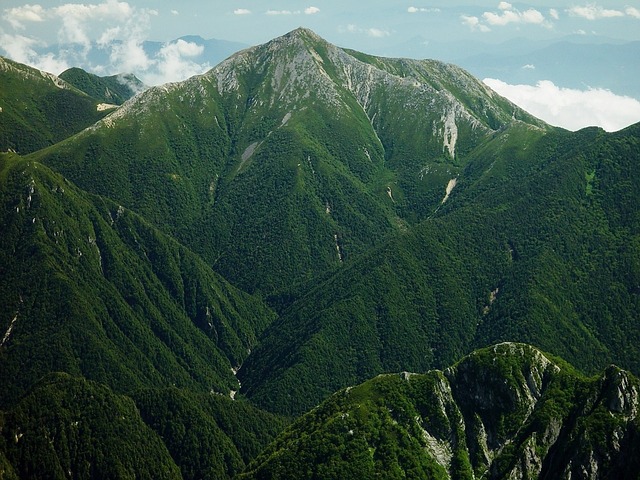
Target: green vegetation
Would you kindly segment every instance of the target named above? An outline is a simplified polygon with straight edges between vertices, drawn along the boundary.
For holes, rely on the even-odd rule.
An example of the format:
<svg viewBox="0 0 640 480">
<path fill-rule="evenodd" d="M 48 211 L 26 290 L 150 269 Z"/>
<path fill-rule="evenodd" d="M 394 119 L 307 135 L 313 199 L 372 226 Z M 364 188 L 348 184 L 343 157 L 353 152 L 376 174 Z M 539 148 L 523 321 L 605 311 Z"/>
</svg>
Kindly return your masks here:
<svg viewBox="0 0 640 480">
<path fill-rule="evenodd" d="M 241 478 L 294 478 L 302 472 L 306 478 L 480 478 L 546 478 L 569 470 L 575 474 L 589 468 L 620 478 L 635 478 L 639 464 L 637 454 L 640 424 L 633 413 L 638 404 L 638 380 L 615 367 L 592 379 L 585 378 L 564 362 L 556 363 L 530 346 L 519 344 L 501 344 L 473 353 L 445 371 L 431 371 L 425 374 L 407 374 L 381 375 L 360 385 L 338 392 L 295 422 L 252 462 Z M 616 437 L 621 444 L 614 446 Z"/>
<path fill-rule="evenodd" d="M 548 476 L 593 465 L 620 478 L 637 472 L 637 379 L 617 366 L 590 378 L 613 362 L 636 374 L 640 371 L 640 176 L 640 124 L 611 135 L 594 128 L 573 133 L 548 126 L 518 109 L 458 68 L 438 62 L 384 59 L 339 49 L 302 28 L 265 45 L 240 52 L 205 75 L 145 91 L 85 130 L 98 116 L 95 99 L 40 72 L 1 59 L 0 123 L 7 146 L 31 154 L 0 153 L 0 474 L 3 478 L 28 477 L 38 463 L 46 466 L 41 476 L 179 476 L 184 478 L 279 477 L 499 478 Z M 107 82 L 73 69 L 65 75 L 96 96 Z M 90 399 L 99 399 L 104 410 L 79 437 L 69 425 L 95 408 Z M 526 342 L 572 362 L 575 368 L 525 345 L 506 343 L 464 355 L 497 342 Z M 292 418 L 296 422 L 265 449 Z M 26 98 L 22 109 L 10 102 Z"/>
<path fill-rule="evenodd" d="M 80 131 L 106 115 L 107 111 L 98 111 L 97 106 L 99 102 L 54 76 L 4 58 L 0 57 L 0 122 L 0 152 L 13 151 L 23 154 L 30 153 L 58 142 Z"/>
<path fill-rule="evenodd" d="M 185 390 L 171 388 L 164 390 L 145 390 L 132 395 L 144 421 L 162 438 L 175 462 L 179 466 L 183 479 L 209 479 L 230 478 L 242 471 L 247 463 L 258 455 L 285 426 L 285 422 L 280 418 L 257 409 L 244 401 L 233 401 L 220 395 L 200 394 Z"/>
<path fill-rule="evenodd" d="M 333 391 L 383 372 L 406 370 L 420 372 L 452 363 L 469 350 L 502 341 L 525 341 L 570 360 L 584 371 L 593 372 L 613 362 L 639 372 L 637 313 L 640 309 L 637 285 L 638 232 L 636 192 L 640 181 L 632 166 L 639 161 L 637 127 L 611 136 L 594 129 L 576 133 L 545 132 L 517 123 L 473 153 L 460 177 L 452 198 L 432 217 L 352 262 L 349 266 L 301 291 L 267 331 L 241 372 L 244 393 L 266 409 L 291 414 L 304 412 Z M 586 194 L 586 172 L 597 171 L 590 196 Z M 616 158 L 614 174 L 610 158 Z"/>
<path fill-rule="evenodd" d="M 438 62 L 364 58 L 336 48 L 308 31 L 298 30 L 270 43 L 242 52 L 205 74 L 178 86 L 150 88 L 96 127 L 31 157 L 57 170 L 85 190 L 108 197 L 133 210 L 197 253 L 232 283 L 251 293 L 276 296 L 336 269 L 379 244 L 388 237 L 430 216 L 443 199 L 448 182 L 461 174 L 473 150 L 517 118 L 545 130 L 544 124 L 488 92 L 487 88 L 464 71 Z"/>
<path fill-rule="evenodd" d="M 63 374 L 52 374 L 40 381 L 34 389 L 5 414 L 2 435 L 6 450 L 6 454 L 18 478 L 147 478 L 180 478 L 180 472 L 160 439 L 142 420 L 131 399 L 113 394 L 107 387 Z"/>
<path fill-rule="evenodd" d="M 63 371 L 105 383 L 118 392 L 130 392 L 142 386 L 178 385 L 206 392 L 211 390 L 226 394 L 239 388 L 230 368 L 240 364 L 257 341 L 257 337 L 272 319 L 272 314 L 261 302 L 235 289 L 214 273 L 196 256 L 118 205 L 82 192 L 41 165 L 5 154 L 0 160 L 2 223 L 4 227 L 0 252 L 4 273 L 1 280 L 4 331 L 11 327 L 10 335 L 3 344 L 1 378 L 5 387 L 0 396 L 3 406 L 17 398 L 40 377 L 49 371 Z"/>
<path fill-rule="evenodd" d="M 125 74 L 102 77 L 89 73 L 79 68 L 74 67 L 66 70 L 59 75 L 61 79 L 93 98 L 104 103 L 114 105 L 120 105 L 133 96 L 146 88 L 144 84 L 132 74 Z"/>
</svg>

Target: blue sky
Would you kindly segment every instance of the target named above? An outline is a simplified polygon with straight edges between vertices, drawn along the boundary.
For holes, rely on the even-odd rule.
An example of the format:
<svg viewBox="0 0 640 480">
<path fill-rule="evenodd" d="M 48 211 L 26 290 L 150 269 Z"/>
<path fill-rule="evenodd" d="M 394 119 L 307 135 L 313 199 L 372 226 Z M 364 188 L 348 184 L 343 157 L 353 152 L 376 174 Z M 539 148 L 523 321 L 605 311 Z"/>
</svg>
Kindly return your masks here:
<svg viewBox="0 0 640 480">
<path fill-rule="evenodd" d="M 640 2 L 611 0 L 601 2 L 556 0 L 525 3 L 498 1 L 470 1 L 370 0 L 366 2 L 349 2 L 342 0 L 310 0 L 306 2 L 288 0 L 236 0 L 216 1 L 184 0 L 180 2 L 161 0 L 112 0 L 73 2 L 46 0 L 27 3 L 17 0 L 0 0 L 3 12 L 0 28 L 5 34 L 19 34 L 38 38 L 48 42 L 82 40 L 82 36 L 97 40 L 110 28 L 113 36 L 126 36 L 135 27 L 151 40 L 168 41 L 183 35 L 199 35 L 205 38 L 219 38 L 251 44 L 261 43 L 299 26 L 309 27 L 333 43 L 364 49 L 384 49 L 385 45 L 400 43 L 419 36 L 432 41 L 478 39 L 487 42 L 499 42 L 515 37 L 538 39 L 560 37 L 571 34 L 598 35 L 625 40 L 640 40 Z"/>
<path fill-rule="evenodd" d="M 594 2 L 587 0 L 548 0 L 526 3 L 500 1 L 388 0 L 370 0 L 366 2 L 348 2 L 344 0 L 236 0 L 216 1 L 184 0 L 180 2 L 164 0 L 85 0 L 81 2 L 44 0 L 27 3 L 19 0 L 0 0 L 0 54 L 57 74 L 81 60 L 77 56 L 88 55 L 97 42 L 110 58 L 107 65 L 93 65 L 95 73 L 107 75 L 129 70 L 151 83 L 182 79 L 212 66 L 198 64 L 194 59 L 198 51 L 197 45 L 174 42 L 179 36 L 190 35 L 236 41 L 249 45 L 266 42 L 299 26 L 309 27 L 333 44 L 379 55 L 437 58 L 453 62 L 472 46 L 490 51 L 493 45 L 510 41 L 552 41 L 571 36 L 593 42 L 640 41 L 640 0 L 602 0 Z M 169 42 L 159 58 L 149 58 L 140 48 L 144 40 Z M 73 54 L 65 55 L 65 49 L 46 52 L 47 45 L 65 44 L 73 47 Z"/>
</svg>

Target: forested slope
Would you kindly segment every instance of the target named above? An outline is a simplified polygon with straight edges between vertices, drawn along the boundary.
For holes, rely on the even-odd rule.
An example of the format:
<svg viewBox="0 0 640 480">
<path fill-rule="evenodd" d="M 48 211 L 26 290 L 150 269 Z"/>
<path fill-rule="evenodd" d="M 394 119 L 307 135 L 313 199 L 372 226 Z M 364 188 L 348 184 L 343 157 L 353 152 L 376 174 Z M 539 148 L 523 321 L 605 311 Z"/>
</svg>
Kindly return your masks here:
<svg viewBox="0 0 640 480">
<path fill-rule="evenodd" d="M 472 349 L 500 341 L 529 342 L 565 358 L 589 372 L 615 362 L 638 372 L 639 364 L 637 313 L 640 309 L 637 284 L 638 261 L 637 193 L 640 181 L 634 167 L 638 162 L 638 125 L 613 135 L 594 128 L 578 132 L 542 132 L 523 125 L 509 128 L 473 153 L 450 198 L 432 218 L 397 236 L 322 282 L 303 290 L 266 333 L 239 373 L 245 393 L 263 406 L 276 411 L 300 413 L 334 390 L 382 372 L 402 370 L 421 371 L 446 365 Z"/>
</svg>

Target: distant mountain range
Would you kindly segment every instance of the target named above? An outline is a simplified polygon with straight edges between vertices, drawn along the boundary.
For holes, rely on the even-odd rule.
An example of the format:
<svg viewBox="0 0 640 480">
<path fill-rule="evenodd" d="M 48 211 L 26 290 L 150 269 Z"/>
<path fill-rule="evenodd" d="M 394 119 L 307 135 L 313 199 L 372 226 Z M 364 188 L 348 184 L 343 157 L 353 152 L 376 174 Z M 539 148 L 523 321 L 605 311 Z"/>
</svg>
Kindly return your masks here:
<svg viewBox="0 0 640 480">
<path fill-rule="evenodd" d="M 505 54 L 500 52 L 479 54 L 464 58 L 456 58 L 455 62 L 480 78 L 496 78 L 512 84 L 520 84 L 533 85 L 542 80 L 550 80 L 562 87 L 579 89 L 598 88 L 610 90 L 615 93 L 640 99 L 640 87 L 634 79 L 640 74 L 640 64 L 635 60 L 640 54 L 640 42 L 633 42 L 622 44 L 582 44 L 569 40 L 537 48 Z"/>
<path fill-rule="evenodd" d="M 548 125 L 504 99 L 462 68 L 438 61 L 377 57 L 332 45 L 308 29 L 298 29 L 267 43 L 237 52 L 202 75 L 136 92 L 136 78 L 100 77 L 75 68 L 58 77 L 0 58 L 0 129 L 0 289 L 0 475 L 7 478 L 365 478 L 381 474 L 394 478 L 633 478 L 637 477 L 640 310 L 640 123 L 610 135 L 597 127 L 571 132 Z"/>
</svg>

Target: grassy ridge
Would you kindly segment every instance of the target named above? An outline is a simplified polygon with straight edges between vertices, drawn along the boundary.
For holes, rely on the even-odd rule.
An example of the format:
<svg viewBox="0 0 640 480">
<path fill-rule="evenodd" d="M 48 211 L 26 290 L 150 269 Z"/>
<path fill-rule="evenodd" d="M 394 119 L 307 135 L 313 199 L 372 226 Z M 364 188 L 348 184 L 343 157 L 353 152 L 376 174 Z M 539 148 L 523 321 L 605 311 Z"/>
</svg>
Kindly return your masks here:
<svg viewBox="0 0 640 480">
<path fill-rule="evenodd" d="M 79 68 L 74 67 L 66 70 L 59 75 L 60 78 L 95 99 L 101 102 L 113 105 L 120 105 L 133 96 L 146 88 L 142 82 L 133 75 L 129 74 L 100 77 L 85 71 Z"/>
<path fill-rule="evenodd" d="M 11 150 L 23 155 L 54 144 L 82 130 L 106 115 L 107 111 L 98 111 L 97 106 L 99 101 L 87 95 L 56 77 L 19 63 L 0 57 L 0 82 L 2 86 L 0 93 L 0 151 L 5 152 Z"/>
</svg>

